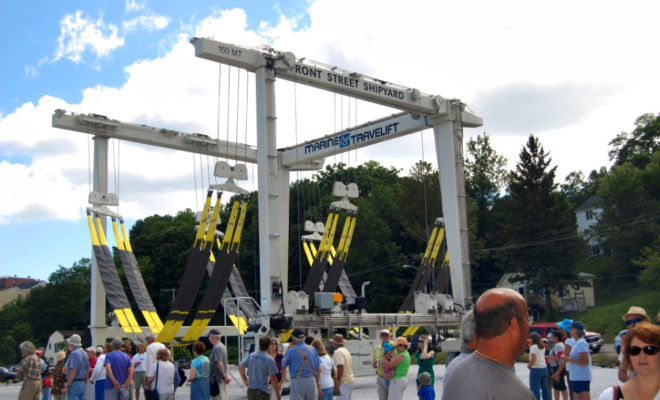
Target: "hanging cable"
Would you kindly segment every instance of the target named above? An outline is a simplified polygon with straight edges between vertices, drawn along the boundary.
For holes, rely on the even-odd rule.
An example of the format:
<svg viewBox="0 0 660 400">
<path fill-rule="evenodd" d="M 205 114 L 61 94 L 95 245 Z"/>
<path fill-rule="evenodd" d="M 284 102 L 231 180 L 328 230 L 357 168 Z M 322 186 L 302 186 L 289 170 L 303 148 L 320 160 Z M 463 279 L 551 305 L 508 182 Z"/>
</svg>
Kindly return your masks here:
<svg viewBox="0 0 660 400">
<path fill-rule="evenodd" d="M 296 150 L 296 176 L 298 184 L 298 187 L 296 191 L 297 203 L 297 215 L 298 237 L 299 239 L 301 237 L 300 220 L 300 192 L 301 188 L 300 169 L 300 165 L 298 157 L 298 153 Z M 294 99 L 294 129 L 295 141 L 297 147 L 299 143 L 298 140 L 298 124 L 297 101 L 297 82 L 293 81 Z M 298 247 L 299 278 L 300 285 L 302 283 L 302 254 L 301 241 L 297 239 Z"/>
<path fill-rule="evenodd" d="M 237 90 L 236 111 L 236 116 L 235 139 L 235 144 L 236 148 L 235 155 L 235 163 L 238 163 L 238 147 L 239 125 L 240 91 L 240 80 L 241 70 L 239 69 L 237 73 L 238 73 L 237 82 L 237 87 L 236 92 Z"/>
<path fill-rule="evenodd" d="M 197 184 L 196 167 L 195 154 L 196 153 L 192 152 L 193 169 L 194 187 L 195 203 L 194 201 L 195 207 L 195 211 L 197 212 L 199 211 L 198 204 L 198 196 L 197 198 L 198 192 Z M 192 143 L 191 146 L 192 148 Z"/>
<path fill-rule="evenodd" d="M 87 147 L 88 167 L 88 192 L 92 192 L 92 174 L 91 155 L 91 149 L 90 151 L 91 143 L 91 135 L 87 135 Z"/>
<path fill-rule="evenodd" d="M 228 163 L 229 159 L 229 135 L 230 117 L 229 119 L 230 111 L 230 104 L 231 102 L 229 101 L 231 93 L 231 72 L 232 68 L 230 65 L 228 71 L 227 85 L 228 89 L 227 90 L 227 117 L 226 136 L 227 140 L 226 155 L 226 160 Z"/>
<path fill-rule="evenodd" d="M 222 64 L 217 64 L 219 65 L 218 86 L 217 112 L 216 133 L 216 140 L 219 145 L 220 139 L 220 133 L 219 128 L 220 130 L 221 110 L 221 88 L 222 68 Z M 216 154 L 215 160 L 216 164 L 219 158 L 217 153 Z"/>
<path fill-rule="evenodd" d="M 429 217 L 428 213 L 427 194 L 427 186 L 426 182 L 427 178 L 425 173 L 422 176 L 423 187 L 424 205 L 424 217 L 425 229 L 426 237 L 428 237 L 430 233 L 429 228 Z M 424 162 L 425 160 L 425 151 L 424 146 L 423 129 L 420 133 L 421 142 L 422 162 L 422 166 L 426 164 Z"/>
</svg>

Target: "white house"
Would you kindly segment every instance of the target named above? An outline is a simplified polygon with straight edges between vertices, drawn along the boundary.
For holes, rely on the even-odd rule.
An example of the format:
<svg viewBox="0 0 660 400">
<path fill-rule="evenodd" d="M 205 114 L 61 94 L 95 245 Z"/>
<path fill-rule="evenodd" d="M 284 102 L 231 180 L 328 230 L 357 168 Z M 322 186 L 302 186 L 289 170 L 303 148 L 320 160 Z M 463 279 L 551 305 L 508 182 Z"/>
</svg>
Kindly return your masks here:
<svg viewBox="0 0 660 400">
<path fill-rule="evenodd" d="M 59 330 L 52 333 L 49 338 L 47 344 L 45 348 L 44 355 L 48 361 L 50 365 L 55 365 L 55 354 L 61 350 L 66 350 L 66 341 L 71 335 L 76 334 L 80 335 L 81 337 L 85 336 L 87 331 L 63 330 Z"/>
<path fill-rule="evenodd" d="M 599 238 L 594 232 L 590 230 L 598 221 L 598 217 L 602 214 L 602 209 L 600 205 L 602 198 L 599 196 L 595 195 L 588 198 L 574 210 L 577 221 L 577 232 L 579 237 L 586 239 L 590 247 L 592 256 L 600 255 L 604 254 L 604 250 L 600 242 Z"/>
<path fill-rule="evenodd" d="M 568 284 L 564 286 L 560 292 L 551 292 L 550 297 L 554 309 L 555 307 L 562 312 L 581 312 L 587 309 L 595 306 L 594 283 L 596 276 L 588 273 L 580 272 L 577 275 L 581 282 L 585 282 L 585 284 L 575 285 Z M 517 274 L 513 273 L 505 273 L 499 281 L 496 286 L 499 287 L 509 288 L 517 291 L 526 298 L 531 313 L 535 320 L 538 319 L 539 308 L 545 308 L 544 294 L 532 293 L 528 290 L 528 283 L 520 281 L 510 281 Z"/>
</svg>

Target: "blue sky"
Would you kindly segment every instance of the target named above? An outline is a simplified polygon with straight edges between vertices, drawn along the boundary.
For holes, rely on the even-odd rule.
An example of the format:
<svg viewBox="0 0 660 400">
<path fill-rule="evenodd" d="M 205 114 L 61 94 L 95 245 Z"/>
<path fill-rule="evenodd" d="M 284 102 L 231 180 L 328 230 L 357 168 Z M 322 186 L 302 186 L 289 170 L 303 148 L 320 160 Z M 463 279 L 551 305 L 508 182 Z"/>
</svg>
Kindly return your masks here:
<svg viewBox="0 0 660 400">
<path fill-rule="evenodd" d="M 573 170 L 589 171 L 609 164 L 607 143 L 621 131 L 631 131 L 636 117 L 647 112 L 659 113 L 660 65 L 655 49 L 660 27 L 655 20 L 660 11 L 657 0 L 607 6 L 598 1 L 537 3 L 520 0 L 451 2 L 432 0 L 393 1 L 389 0 L 194 1 L 103 1 L 1 1 L 0 11 L 0 194 L 0 275 L 28 275 L 44 279 L 60 265 L 67 266 L 91 253 L 84 214 L 89 190 L 90 136 L 51 128 L 51 116 L 56 107 L 76 112 L 102 114 L 119 120 L 221 136 L 242 132 L 240 141 L 255 145 L 252 85 L 247 73 L 195 58 L 189 39 L 198 35 L 246 46 L 269 44 L 278 49 L 448 98 L 459 98 L 486 121 L 482 128 L 465 130 L 465 139 L 487 131 L 495 148 L 513 167 L 529 133 L 537 135 L 558 166 L 558 182 Z M 209 177 L 203 173 L 214 161 L 128 143 L 112 143 L 111 188 L 120 196 L 120 212 L 129 223 L 153 214 L 172 214 L 187 207 L 197 209 Z M 384 109 L 278 80 L 278 147 L 334 132 L 338 125 L 346 127 L 383 116 Z M 349 163 L 373 159 L 405 170 L 422 157 L 436 164 L 432 134 L 426 132 L 354 152 Z M 255 188 L 254 168 L 249 167 L 248 190 Z M 239 96 L 238 86 L 249 90 Z"/>
</svg>

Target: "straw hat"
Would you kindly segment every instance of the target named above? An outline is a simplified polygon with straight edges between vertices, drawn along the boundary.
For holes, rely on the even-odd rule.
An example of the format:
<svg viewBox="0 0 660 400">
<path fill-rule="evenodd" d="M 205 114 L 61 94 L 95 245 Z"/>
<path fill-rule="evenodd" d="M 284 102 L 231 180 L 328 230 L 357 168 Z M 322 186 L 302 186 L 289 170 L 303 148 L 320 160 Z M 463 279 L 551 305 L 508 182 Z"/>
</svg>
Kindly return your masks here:
<svg viewBox="0 0 660 400">
<path fill-rule="evenodd" d="M 60 351 L 55 354 L 55 358 L 56 362 L 58 362 L 64 360 L 66 356 L 66 353 L 64 351 Z"/>
<path fill-rule="evenodd" d="M 650 321 L 650 319 L 646 312 L 642 307 L 638 306 L 631 306 L 627 312 L 627 313 L 623 315 L 622 319 L 625 321 L 626 320 L 628 315 L 637 315 L 641 316 L 644 320 L 649 321 Z"/>
<path fill-rule="evenodd" d="M 336 334 L 335 334 L 333 339 L 330 340 L 330 342 L 334 344 L 341 345 L 345 344 L 347 342 L 344 338 L 342 334 L 338 333 Z"/>
<path fill-rule="evenodd" d="M 400 337 L 397 337 L 394 343 L 395 346 L 402 345 L 408 346 L 408 342 L 406 338 L 402 336 L 398 336 Z"/>
</svg>

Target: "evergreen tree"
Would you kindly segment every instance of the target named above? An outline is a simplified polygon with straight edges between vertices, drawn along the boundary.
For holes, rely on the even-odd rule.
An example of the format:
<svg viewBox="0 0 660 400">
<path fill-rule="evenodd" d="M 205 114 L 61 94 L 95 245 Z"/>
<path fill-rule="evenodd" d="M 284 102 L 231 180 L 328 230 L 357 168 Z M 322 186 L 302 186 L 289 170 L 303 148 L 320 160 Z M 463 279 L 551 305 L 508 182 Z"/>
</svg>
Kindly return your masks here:
<svg viewBox="0 0 660 400">
<path fill-rule="evenodd" d="M 550 167 L 551 159 L 535 136 L 531 135 L 520 153 L 520 158 L 515 171 L 511 173 L 509 187 L 511 199 L 509 203 L 511 219 L 506 224 L 507 245 L 504 253 L 508 271 L 515 273 L 514 280 L 526 282 L 530 291 L 541 295 L 545 294 L 545 308 L 552 316 L 552 307 L 549 294 L 553 291 L 559 291 L 563 285 L 574 282 L 576 278 L 575 264 L 584 248 L 582 241 L 576 235 L 576 218 L 564 196 L 556 191 L 555 176 L 556 167 Z"/>
<path fill-rule="evenodd" d="M 485 133 L 469 140 L 467 147 L 465 163 L 465 177 L 470 235 L 470 242 L 473 286 L 492 287 L 501 276 L 501 272 L 492 253 L 485 249 L 498 245 L 499 238 L 495 226 L 495 214 L 493 208 L 499 199 L 501 191 L 506 183 L 507 173 L 506 167 L 507 159 L 496 152 L 491 145 L 489 135 Z"/>
</svg>

